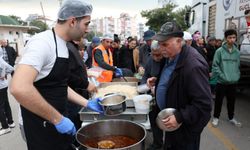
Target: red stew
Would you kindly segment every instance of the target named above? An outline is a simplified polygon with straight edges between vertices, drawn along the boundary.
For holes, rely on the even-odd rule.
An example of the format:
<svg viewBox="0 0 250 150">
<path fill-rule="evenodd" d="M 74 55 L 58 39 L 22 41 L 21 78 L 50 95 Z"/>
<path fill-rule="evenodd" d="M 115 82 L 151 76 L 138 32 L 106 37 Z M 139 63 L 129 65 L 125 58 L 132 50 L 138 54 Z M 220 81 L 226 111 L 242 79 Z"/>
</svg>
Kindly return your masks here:
<svg viewBox="0 0 250 150">
<path fill-rule="evenodd" d="M 129 146 L 134 144 L 138 142 L 138 141 L 132 138 L 127 136 L 115 135 L 109 135 L 101 137 L 96 137 L 87 139 L 83 142 L 84 144 L 85 145 L 86 145 L 92 148 L 98 148 L 98 142 L 105 140 L 113 141 L 115 144 L 114 149 L 117 148 L 121 148 Z"/>
</svg>

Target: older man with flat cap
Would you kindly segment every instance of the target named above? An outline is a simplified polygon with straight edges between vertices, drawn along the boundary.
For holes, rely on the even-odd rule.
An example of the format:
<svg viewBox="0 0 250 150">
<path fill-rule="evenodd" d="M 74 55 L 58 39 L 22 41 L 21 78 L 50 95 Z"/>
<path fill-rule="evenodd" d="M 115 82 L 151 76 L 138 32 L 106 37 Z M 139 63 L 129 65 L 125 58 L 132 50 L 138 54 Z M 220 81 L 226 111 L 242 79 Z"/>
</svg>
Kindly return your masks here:
<svg viewBox="0 0 250 150">
<path fill-rule="evenodd" d="M 68 86 L 69 70 L 69 52 L 65 42 L 73 40 L 78 41 L 88 32 L 88 26 L 90 22 L 92 10 L 92 6 L 80 0 L 65 0 L 59 11 L 57 23 L 53 29 L 35 35 L 27 44 L 21 60 L 18 65 L 12 80 L 10 91 L 21 105 L 21 110 L 25 134 L 27 141 L 28 150 L 70 150 L 72 141 L 76 131 L 75 126 L 69 118 L 68 120 L 66 105 L 68 100 L 98 112 L 102 112 L 102 109 L 98 103 L 99 99 L 95 99 L 88 101 L 76 93 Z"/>
<path fill-rule="evenodd" d="M 167 58 L 161 68 L 161 72 L 157 78 L 149 78 L 147 82 L 152 88 L 155 84 L 156 102 L 158 107 L 158 111 L 168 108 L 175 108 L 177 111 L 172 115 L 162 120 L 167 129 L 172 129 L 180 126 L 179 128 L 171 132 L 165 132 L 165 139 L 164 150 L 199 150 L 200 139 L 200 135 L 203 129 L 207 124 L 210 118 L 211 106 L 211 95 L 208 80 L 209 76 L 208 65 L 204 58 L 193 48 L 183 44 L 183 33 L 179 26 L 174 22 L 166 22 L 161 28 L 159 33 L 154 37 L 159 43 L 162 54 L 165 58 Z"/>
</svg>

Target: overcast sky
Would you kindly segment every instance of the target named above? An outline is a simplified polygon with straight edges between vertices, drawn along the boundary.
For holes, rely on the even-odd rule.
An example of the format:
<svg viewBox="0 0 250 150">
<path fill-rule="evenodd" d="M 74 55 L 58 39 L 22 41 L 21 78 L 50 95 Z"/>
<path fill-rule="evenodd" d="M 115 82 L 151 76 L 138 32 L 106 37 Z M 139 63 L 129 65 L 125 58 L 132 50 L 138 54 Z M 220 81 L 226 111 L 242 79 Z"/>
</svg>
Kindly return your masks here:
<svg viewBox="0 0 250 150">
<path fill-rule="evenodd" d="M 110 16 L 119 17 L 120 12 L 126 12 L 133 16 L 137 14 L 138 16 L 142 10 L 146 10 L 153 9 L 157 7 L 158 7 L 158 0 L 84 0 L 87 2 L 93 5 L 93 11 L 92 18 L 96 18 L 98 17 L 100 18 L 106 16 Z M 40 6 L 40 2 L 42 2 L 45 14 L 45 15 L 54 20 L 57 18 L 57 12 L 59 8 L 59 0 L 0 0 L 0 14 L 3 15 L 15 15 L 20 17 L 25 20 L 28 16 L 28 14 L 34 14 L 34 13 L 42 15 L 42 11 Z M 191 5 L 192 0 L 175 0 L 179 6 L 179 7 L 183 7 L 186 5 Z"/>
</svg>

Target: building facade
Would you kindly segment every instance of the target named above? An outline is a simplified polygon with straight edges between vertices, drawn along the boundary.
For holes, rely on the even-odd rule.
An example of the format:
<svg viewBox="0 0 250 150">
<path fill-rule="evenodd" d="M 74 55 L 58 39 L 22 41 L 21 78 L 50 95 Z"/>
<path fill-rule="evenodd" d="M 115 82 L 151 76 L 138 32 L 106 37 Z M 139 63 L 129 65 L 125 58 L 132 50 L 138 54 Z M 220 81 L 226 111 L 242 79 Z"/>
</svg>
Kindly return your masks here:
<svg viewBox="0 0 250 150">
<path fill-rule="evenodd" d="M 23 26 L 21 25 L 15 20 L 7 16 L 0 15 L 0 39 L 4 39 L 8 40 L 9 44 L 13 47 L 14 47 L 16 51 L 20 54 L 20 50 L 24 47 L 25 42 L 24 33 L 27 33 L 28 30 L 32 28 L 37 28 L 35 27 L 27 26 Z"/>
<path fill-rule="evenodd" d="M 131 16 L 127 13 L 121 13 L 119 18 L 109 17 L 100 18 L 94 19 L 91 21 L 90 30 L 94 32 L 95 33 L 109 34 L 118 34 L 119 36 L 122 40 L 130 36 L 136 37 L 140 38 L 142 36 L 144 28 L 144 24 L 137 21 L 137 16 Z"/>
</svg>

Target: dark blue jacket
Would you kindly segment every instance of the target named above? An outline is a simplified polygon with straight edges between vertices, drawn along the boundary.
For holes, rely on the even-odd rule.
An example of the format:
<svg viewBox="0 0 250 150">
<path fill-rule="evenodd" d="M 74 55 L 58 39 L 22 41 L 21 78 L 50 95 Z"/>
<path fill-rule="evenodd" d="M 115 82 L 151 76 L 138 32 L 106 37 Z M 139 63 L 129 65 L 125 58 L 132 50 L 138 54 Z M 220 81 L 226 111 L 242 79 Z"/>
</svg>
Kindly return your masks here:
<svg viewBox="0 0 250 150">
<path fill-rule="evenodd" d="M 167 100 L 167 108 L 176 108 L 177 112 L 174 114 L 178 123 L 182 123 L 181 127 L 175 131 L 171 132 L 166 132 L 167 142 L 171 144 L 184 144 L 189 142 L 200 136 L 203 129 L 207 124 L 211 116 L 210 114 L 212 109 L 211 104 L 212 100 L 210 90 L 208 79 L 209 75 L 208 65 L 205 59 L 193 48 L 189 46 L 183 46 L 176 67 L 171 76 L 168 84 L 168 88 L 166 92 Z M 160 77 L 157 78 L 160 79 Z"/>
<path fill-rule="evenodd" d="M 164 60 L 163 58 L 161 62 L 157 62 L 153 60 L 152 56 L 150 56 L 147 63 L 146 62 L 145 68 L 145 72 L 141 80 L 140 84 L 145 84 L 147 83 L 147 79 L 151 77 L 156 77 L 158 76 L 160 72 L 161 64 L 165 62 L 165 58 Z"/>
</svg>

